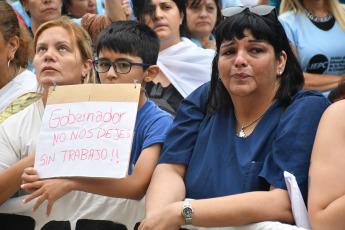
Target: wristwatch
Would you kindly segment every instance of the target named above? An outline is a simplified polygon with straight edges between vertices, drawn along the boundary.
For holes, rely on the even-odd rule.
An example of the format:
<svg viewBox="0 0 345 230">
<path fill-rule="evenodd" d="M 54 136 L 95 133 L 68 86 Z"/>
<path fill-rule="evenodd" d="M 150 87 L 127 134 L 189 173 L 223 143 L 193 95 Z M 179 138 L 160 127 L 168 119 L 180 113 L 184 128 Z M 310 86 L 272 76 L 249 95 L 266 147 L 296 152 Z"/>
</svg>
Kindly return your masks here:
<svg viewBox="0 0 345 230">
<path fill-rule="evenodd" d="M 192 223 L 193 210 L 191 204 L 190 206 L 189 200 L 185 200 L 183 203 L 183 205 L 182 214 L 186 222 L 186 225 L 191 225 Z"/>
</svg>

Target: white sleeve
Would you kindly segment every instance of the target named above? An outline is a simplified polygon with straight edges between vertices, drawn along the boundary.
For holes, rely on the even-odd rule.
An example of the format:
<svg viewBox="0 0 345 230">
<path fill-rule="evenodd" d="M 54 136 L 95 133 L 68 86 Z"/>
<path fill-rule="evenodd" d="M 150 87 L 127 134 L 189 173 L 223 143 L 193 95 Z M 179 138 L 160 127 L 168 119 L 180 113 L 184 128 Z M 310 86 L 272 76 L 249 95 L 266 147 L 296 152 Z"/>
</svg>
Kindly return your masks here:
<svg viewBox="0 0 345 230">
<path fill-rule="evenodd" d="M 1 172 L 5 170 L 15 163 L 20 160 L 20 158 L 18 154 L 18 148 L 19 146 L 17 142 L 18 138 L 13 138 L 13 132 L 10 132 L 14 130 L 7 126 L 11 123 L 6 123 L 7 119 L 5 122 L 1 124 L 0 129 L 0 172 Z"/>
<path fill-rule="evenodd" d="M 35 152 L 36 150 L 36 146 L 41 124 L 41 115 L 39 107 L 36 103 L 34 103 L 18 113 L 13 115 L 5 120 L 0 126 L 0 173 L 8 168 L 23 158 Z"/>
</svg>

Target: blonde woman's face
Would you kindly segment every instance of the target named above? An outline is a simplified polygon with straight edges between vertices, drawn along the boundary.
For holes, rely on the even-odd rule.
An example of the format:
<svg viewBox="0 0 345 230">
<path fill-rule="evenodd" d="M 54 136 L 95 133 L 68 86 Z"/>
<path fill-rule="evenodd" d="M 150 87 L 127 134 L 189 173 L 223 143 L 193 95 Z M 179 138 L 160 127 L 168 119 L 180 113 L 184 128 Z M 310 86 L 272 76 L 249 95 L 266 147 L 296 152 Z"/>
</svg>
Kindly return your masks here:
<svg viewBox="0 0 345 230">
<path fill-rule="evenodd" d="M 35 68 L 38 82 L 43 86 L 48 86 L 53 85 L 53 79 L 57 85 L 65 85 L 80 84 L 82 83 L 82 79 L 90 70 L 91 66 L 88 61 L 83 61 L 78 47 L 72 39 L 72 37 L 68 31 L 61 27 L 52 27 L 41 33 L 37 40 L 37 44 L 33 63 Z"/>
</svg>

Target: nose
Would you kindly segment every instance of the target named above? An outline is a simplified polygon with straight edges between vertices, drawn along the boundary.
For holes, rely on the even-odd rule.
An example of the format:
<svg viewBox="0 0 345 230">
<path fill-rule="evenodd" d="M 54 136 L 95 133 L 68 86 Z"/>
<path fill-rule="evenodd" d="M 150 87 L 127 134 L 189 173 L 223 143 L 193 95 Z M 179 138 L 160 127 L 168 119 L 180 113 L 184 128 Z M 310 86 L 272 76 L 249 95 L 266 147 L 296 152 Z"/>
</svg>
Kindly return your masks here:
<svg viewBox="0 0 345 230">
<path fill-rule="evenodd" d="M 163 14 L 163 11 L 159 8 L 161 7 L 156 7 L 154 13 L 154 18 L 152 19 L 156 20 L 161 19 L 163 16 L 162 12 Z"/>
<path fill-rule="evenodd" d="M 52 49 L 48 49 L 44 54 L 44 61 L 46 62 L 50 62 L 50 61 L 54 62 L 56 61 L 56 57 L 54 51 Z"/>
<path fill-rule="evenodd" d="M 244 51 L 238 51 L 237 54 L 234 64 L 236 68 L 239 68 L 246 67 L 248 64 L 246 55 Z"/>
<path fill-rule="evenodd" d="M 206 7 L 202 7 L 201 11 L 200 12 L 200 17 L 207 17 L 207 11 Z"/>
<path fill-rule="evenodd" d="M 96 5 L 96 1 L 94 0 L 89 0 L 88 4 L 91 8 L 92 7 Z"/>
<path fill-rule="evenodd" d="M 106 76 L 109 80 L 116 79 L 118 78 L 118 74 L 115 70 L 113 65 L 112 65 L 106 74 L 107 74 Z"/>
</svg>

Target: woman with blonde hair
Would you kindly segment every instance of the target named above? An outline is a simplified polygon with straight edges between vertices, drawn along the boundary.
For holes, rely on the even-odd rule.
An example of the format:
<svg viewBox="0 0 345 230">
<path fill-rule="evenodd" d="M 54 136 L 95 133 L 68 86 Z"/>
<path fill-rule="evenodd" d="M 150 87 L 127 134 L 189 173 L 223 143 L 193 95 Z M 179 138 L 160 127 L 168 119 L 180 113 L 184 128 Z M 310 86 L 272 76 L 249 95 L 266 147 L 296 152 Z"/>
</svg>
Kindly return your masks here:
<svg viewBox="0 0 345 230">
<path fill-rule="evenodd" d="M 316 1 L 308 0 L 282 0 L 280 7 L 280 20 L 284 27 L 290 41 L 298 56 L 304 73 L 305 83 L 305 89 L 315 89 L 321 91 L 326 96 L 329 94 L 330 90 L 337 87 L 339 82 L 345 75 L 344 53 L 345 47 L 345 7 L 336 0 L 320 0 Z"/>
<path fill-rule="evenodd" d="M 41 25 L 38 29 L 34 39 L 34 50 L 35 54 L 33 62 L 36 72 L 37 80 L 43 91 L 43 98 L 20 112 L 6 119 L 0 126 L 0 204 L 1 205 L 19 190 L 18 195 L 22 195 L 24 191 L 20 190 L 21 176 L 25 168 L 34 166 L 34 153 L 36 149 L 37 140 L 40 129 L 44 108 L 48 94 L 48 88 L 54 84 L 61 85 L 67 85 L 87 83 L 94 83 L 95 75 L 92 69 L 92 56 L 91 39 L 87 32 L 78 25 L 72 22 L 65 17 L 62 17 L 58 20 L 50 21 Z"/>
</svg>

